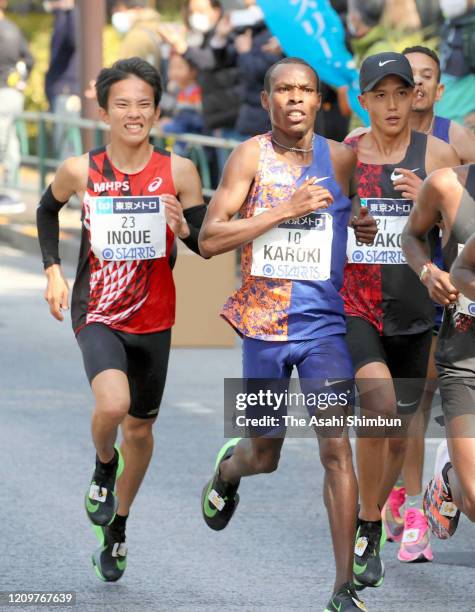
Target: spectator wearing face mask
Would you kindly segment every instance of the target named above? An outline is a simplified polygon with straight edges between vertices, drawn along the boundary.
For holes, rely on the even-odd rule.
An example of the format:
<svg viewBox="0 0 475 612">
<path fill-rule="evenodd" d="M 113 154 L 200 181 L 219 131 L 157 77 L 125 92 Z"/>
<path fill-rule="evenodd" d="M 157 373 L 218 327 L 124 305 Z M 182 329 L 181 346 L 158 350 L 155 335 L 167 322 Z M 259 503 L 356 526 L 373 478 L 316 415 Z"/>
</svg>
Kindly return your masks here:
<svg viewBox="0 0 475 612">
<path fill-rule="evenodd" d="M 262 108 L 261 99 L 264 77 L 269 67 L 283 57 L 282 51 L 264 21 L 264 16 L 261 9 L 257 6 L 255 0 L 245 0 L 245 9 L 230 12 L 226 18 L 227 28 L 226 35 L 221 38 L 221 47 L 218 51 L 219 42 L 215 41 L 216 53 L 221 53 L 223 60 L 238 67 L 238 75 L 240 91 L 240 104 L 236 121 L 234 137 L 241 140 L 270 130 L 270 123 L 268 113 Z"/>
<path fill-rule="evenodd" d="M 162 35 L 177 53 L 183 55 L 188 62 L 198 69 L 198 81 L 202 89 L 203 118 L 205 131 L 216 136 L 227 138 L 235 136 L 235 125 L 238 114 L 240 97 L 239 72 L 235 60 L 222 52 L 222 40 L 226 43 L 230 32 L 228 18 L 224 16 L 219 0 L 188 0 L 186 11 L 186 19 L 190 30 L 187 38 L 175 30 L 163 26 L 161 30 Z"/>
<path fill-rule="evenodd" d="M 155 9 L 146 8 L 146 0 L 116 0 L 113 5 L 111 21 L 113 26 L 122 37 L 119 52 L 119 58 L 140 57 L 160 70 L 161 66 L 161 54 L 162 38 L 160 34 L 161 23 L 159 14 Z"/>
</svg>

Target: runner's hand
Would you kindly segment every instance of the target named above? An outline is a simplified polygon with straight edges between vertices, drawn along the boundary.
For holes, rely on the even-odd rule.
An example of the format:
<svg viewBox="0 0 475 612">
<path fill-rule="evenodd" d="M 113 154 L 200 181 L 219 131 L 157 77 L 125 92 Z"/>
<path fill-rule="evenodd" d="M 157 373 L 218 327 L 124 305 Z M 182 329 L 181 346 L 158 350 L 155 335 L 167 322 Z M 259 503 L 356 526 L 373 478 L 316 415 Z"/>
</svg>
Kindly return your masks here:
<svg viewBox="0 0 475 612">
<path fill-rule="evenodd" d="M 167 194 L 160 196 L 162 202 L 165 206 L 165 216 L 168 225 L 174 234 L 181 238 L 185 238 L 189 236 L 189 229 L 183 214 L 182 206 L 175 196 Z"/>
<path fill-rule="evenodd" d="M 402 197 L 414 201 L 416 201 L 419 192 L 422 186 L 423 180 L 410 170 L 402 168 L 396 168 L 395 172 L 404 176 L 393 182 L 394 190 L 402 192 Z"/>
<path fill-rule="evenodd" d="M 458 291 L 451 282 L 449 273 L 439 269 L 435 264 L 428 264 L 428 270 L 424 275 L 422 281 L 428 290 L 431 299 L 440 304 L 446 306 L 457 301 Z"/>
<path fill-rule="evenodd" d="M 368 244 L 373 244 L 376 235 L 378 230 L 376 220 L 369 213 L 368 209 L 364 207 L 360 207 L 359 215 L 354 217 L 350 225 L 354 230 L 356 240 L 361 243 Z"/>
<path fill-rule="evenodd" d="M 315 177 L 312 177 L 304 182 L 295 192 L 289 201 L 281 205 L 288 209 L 289 218 L 298 218 L 319 210 L 328 208 L 333 201 L 333 196 L 328 190 L 322 186 L 314 184 Z"/>
<path fill-rule="evenodd" d="M 59 265 L 56 264 L 46 269 L 47 281 L 47 285 L 44 296 L 49 305 L 52 316 L 58 320 L 63 321 L 64 317 L 61 311 L 69 309 L 68 305 L 69 287 L 67 282 Z"/>
</svg>

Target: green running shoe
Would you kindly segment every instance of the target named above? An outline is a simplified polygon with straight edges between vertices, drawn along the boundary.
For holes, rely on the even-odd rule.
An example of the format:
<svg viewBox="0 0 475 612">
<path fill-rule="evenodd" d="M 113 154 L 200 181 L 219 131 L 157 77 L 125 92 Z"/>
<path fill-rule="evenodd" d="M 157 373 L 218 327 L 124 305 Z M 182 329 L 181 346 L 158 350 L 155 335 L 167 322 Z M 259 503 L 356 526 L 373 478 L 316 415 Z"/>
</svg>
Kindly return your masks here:
<svg viewBox="0 0 475 612">
<path fill-rule="evenodd" d="M 115 446 L 116 461 L 110 466 L 103 466 L 96 457 L 96 466 L 89 489 L 85 497 L 85 504 L 87 516 L 94 525 L 103 526 L 110 524 L 114 518 L 118 507 L 118 502 L 115 492 L 116 481 L 120 476 L 124 469 L 124 462 L 122 454 L 118 446 Z"/>
<path fill-rule="evenodd" d="M 235 438 L 228 441 L 219 451 L 215 464 L 215 472 L 213 477 L 204 487 L 201 501 L 203 517 L 207 525 L 214 530 L 221 530 L 226 527 L 234 512 L 239 502 L 239 496 L 237 492 L 240 483 L 232 484 L 224 482 L 220 477 L 219 472 L 220 464 L 232 455 L 236 446 L 242 438 Z"/>
<path fill-rule="evenodd" d="M 366 587 L 378 587 L 383 584 L 385 572 L 384 564 L 380 557 L 380 552 L 386 540 L 385 530 L 382 527 L 382 521 L 374 521 L 372 522 L 361 520 L 357 532 L 354 553 L 354 562 L 353 566 L 354 582 L 356 589 L 360 590 Z"/>
<path fill-rule="evenodd" d="M 100 543 L 99 548 L 92 554 L 92 562 L 99 580 L 110 582 L 115 582 L 121 578 L 127 566 L 127 549 L 125 543 L 125 528 L 120 528 L 109 526 L 93 526 L 94 531 Z"/>
<path fill-rule="evenodd" d="M 360 599 L 352 583 L 345 583 L 333 594 L 332 598 L 323 612 L 343 612 L 359 610 L 367 611 L 365 604 Z"/>
</svg>

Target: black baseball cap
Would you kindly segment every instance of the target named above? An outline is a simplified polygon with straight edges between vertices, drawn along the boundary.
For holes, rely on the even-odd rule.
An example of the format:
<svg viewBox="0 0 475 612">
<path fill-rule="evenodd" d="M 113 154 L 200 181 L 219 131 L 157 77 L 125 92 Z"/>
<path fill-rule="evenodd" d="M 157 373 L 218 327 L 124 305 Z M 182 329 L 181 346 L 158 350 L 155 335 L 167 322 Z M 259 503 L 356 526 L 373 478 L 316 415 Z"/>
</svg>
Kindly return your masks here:
<svg viewBox="0 0 475 612">
<path fill-rule="evenodd" d="M 361 94 L 370 91 L 377 85 L 377 83 L 387 76 L 392 75 L 397 76 L 404 80 L 410 87 L 415 87 L 414 79 L 411 66 L 408 60 L 404 55 L 394 52 L 385 52 L 367 57 L 362 64 L 359 77 Z"/>
</svg>

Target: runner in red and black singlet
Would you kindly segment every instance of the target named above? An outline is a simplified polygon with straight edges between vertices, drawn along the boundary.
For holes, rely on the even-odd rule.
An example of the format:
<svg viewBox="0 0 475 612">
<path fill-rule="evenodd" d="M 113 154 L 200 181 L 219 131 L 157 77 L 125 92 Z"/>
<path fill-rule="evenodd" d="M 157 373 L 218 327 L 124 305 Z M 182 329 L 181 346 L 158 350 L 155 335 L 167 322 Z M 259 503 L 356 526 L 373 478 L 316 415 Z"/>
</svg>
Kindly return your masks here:
<svg viewBox="0 0 475 612">
<path fill-rule="evenodd" d="M 137 227 L 128 227 L 137 217 L 128 220 L 129 208 L 139 207 L 141 217 L 148 214 L 152 217 L 158 216 L 159 201 L 158 196 L 165 194 L 176 195 L 171 166 L 171 154 L 165 151 L 155 148 L 145 168 L 136 174 L 126 174 L 115 168 L 107 153 L 105 146 L 89 153 L 88 184 L 84 195 L 82 239 L 77 274 L 72 297 L 72 315 L 73 327 L 77 335 L 84 326 L 93 323 L 102 323 L 116 330 L 135 334 L 156 332 L 171 328 L 174 322 L 175 308 L 175 291 L 169 259 L 174 241 L 174 235 L 170 227 L 166 226 L 165 243 L 160 246 L 149 244 L 150 238 Z M 119 230 L 125 229 L 106 244 L 105 248 L 115 252 L 116 258 L 101 259 L 102 252 L 95 252 L 91 247 L 91 204 L 95 204 L 98 198 L 115 198 Z M 146 196 L 145 204 L 153 209 L 148 213 L 137 196 Z M 159 247 L 165 252 L 160 258 L 153 257 Z"/>
<path fill-rule="evenodd" d="M 110 144 L 80 157 L 67 159 L 59 168 L 52 184 L 43 195 L 37 214 L 38 232 L 47 279 L 46 298 L 53 316 L 61 321 L 68 306 L 68 287 L 61 269 L 58 250 L 59 234 L 58 212 L 75 192 L 82 201 L 82 235 L 78 269 L 72 297 L 72 321 L 95 400 L 92 422 L 92 435 L 96 450 L 96 466 L 85 501 L 87 515 L 95 527 L 100 544 L 92 558 L 98 577 L 106 581 L 117 581 L 126 569 L 125 525 L 129 510 L 147 469 L 153 450 L 152 426 L 157 417 L 165 383 L 170 345 L 171 328 L 175 318 L 175 292 L 171 268 L 175 235 L 197 252 L 199 228 L 205 214 L 198 171 L 189 160 L 154 148 L 149 142 L 149 134 L 159 115 L 159 104 L 162 91 L 160 75 L 150 64 L 138 58 L 129 58 L 101 71 L 95 83 L 101 118 L 110 125 Z M 124 438 L 119 449 L 115 443 L 119 424 Z"/>
<path fill-rule="evenodd" d="M 356 173 L 358 194 L 362 203 L 377 220 L 379 231 L 372 246 L 360 245 L 349 236 L 347 264 L 342 292 L 347 316 L 347 339 L 355 368 L 363 416 L 401 416 L 402 425 L 385 444 L 384 429 L 375 432 L 360 428 L 357 443 L 357 455 L 360 497 L 359 526 L 354 558 L 354 580 L 361 588 L 381 585 L 384 579 L 384 567 L 379 556 L 382 529 L 380 509 L 384 504 L 401 470 L 405 446 L 404 436 L 410 415 L 417 409 L 423 385 L 407 384 L 393 384 L 393 379 L 425 379 L 434 315 L 434 305 L 421 288 L 417 278 L 407 265 L 401 247 L 401 234 L 420 186 L 427 173 L 439 167 L 456 163 L 457 156 L 450 146 L 435 138 L 412 131 L 409 124 L 414 91 L 413 75 L 409 62 L 402 54 L 384 53 L 365 59 L 360 72 L 361 102 L 370 114 L 371 130 L 350 141 L 358 156 Z"/>
<path fill-rule="evenodd" d="M 475 465 L 475 305 L 472 285 L 473 255 L 473 235 L 475 231 L 475 163 L 451 169 L 447 168 L 433 173 L 425 182 L 403 235 L 403 245 L 408 261 L 415 272 L 419 274 L 431 297 L 446 307 L 437 347 L 436 358 L 447 439 L 438 448 L 434 476 L 426 489 L 424 504 L 432 532 L 443 540 L 454 534 L 462 511 L 471 521 L 475 521 L 475 489 L 473 485 Z M 454 264 L 451 275 L 428 260 L 424 246 L 426 234 L 441 216 L 443 221 L 443 243 L 444 265 L 448 270 Z"/>
</svg>

